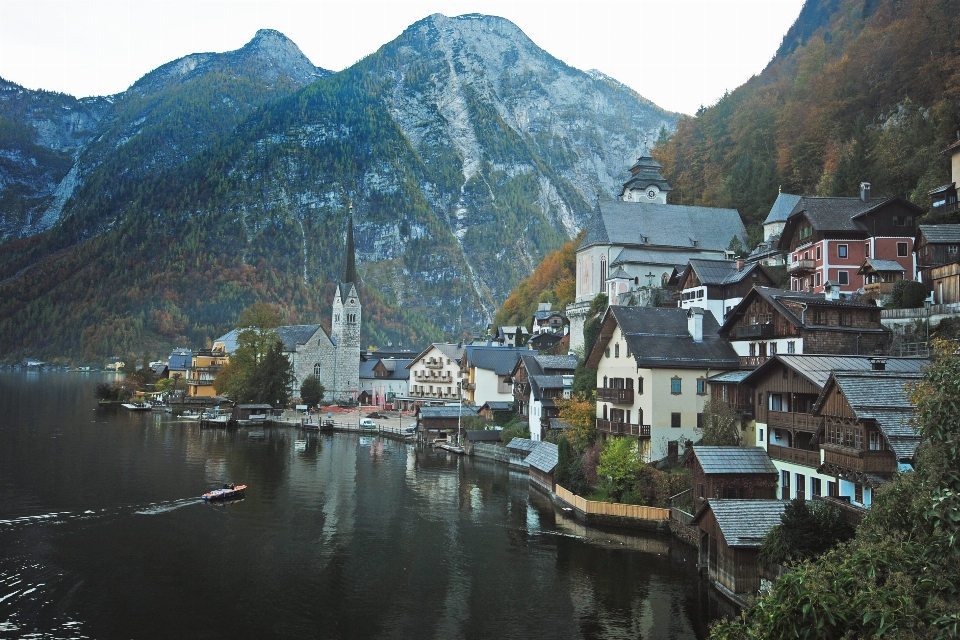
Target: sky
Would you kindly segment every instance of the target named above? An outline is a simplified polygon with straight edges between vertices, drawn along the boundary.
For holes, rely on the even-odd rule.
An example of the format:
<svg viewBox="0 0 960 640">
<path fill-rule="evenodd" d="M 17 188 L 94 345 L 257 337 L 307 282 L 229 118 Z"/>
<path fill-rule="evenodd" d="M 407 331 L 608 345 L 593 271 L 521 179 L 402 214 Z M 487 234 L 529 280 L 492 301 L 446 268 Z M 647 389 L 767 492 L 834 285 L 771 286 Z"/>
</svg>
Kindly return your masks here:
<svg viewBox="0 0 960 640">
<path fill-rule="evenodd" d="M 451 16 L 473 13 L 501 16 L 515 23 L 540 47 L 567 64 L 583 70 L 596 69 L 619 80 L 666 110 L 692 114 L 701 106 L 709 106 L 763 70 L 798 15 L 804 0 L 509 0 L 0 0 L 0 77 L 28 88 L 58 91 L 79 97 L 120 93 L 155 67 L 192 53 L 232 51 L 245 45 L 261 27 L 278 30 L 295 42 L 314 65 L 334 71 L 342 70 L 400 35 L 410 24 L 436 12 Z"/>
</svg>

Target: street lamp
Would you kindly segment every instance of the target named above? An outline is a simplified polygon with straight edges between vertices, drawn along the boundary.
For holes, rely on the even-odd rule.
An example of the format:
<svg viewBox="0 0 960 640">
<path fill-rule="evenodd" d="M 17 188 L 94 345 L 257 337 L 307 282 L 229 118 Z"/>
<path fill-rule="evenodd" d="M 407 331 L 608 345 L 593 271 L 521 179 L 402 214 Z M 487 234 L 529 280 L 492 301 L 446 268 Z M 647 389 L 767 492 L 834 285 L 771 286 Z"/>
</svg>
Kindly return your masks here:
<svg viewBox="0 0 960 640">
<path fill-rule="evenodd" d="M 924 300 L 924 307 L 926 311 L 926 346 L 929 354 L 930 327 L 930 323 L 931 309 L 932 304 L 929 298 Z"/>
</svg>

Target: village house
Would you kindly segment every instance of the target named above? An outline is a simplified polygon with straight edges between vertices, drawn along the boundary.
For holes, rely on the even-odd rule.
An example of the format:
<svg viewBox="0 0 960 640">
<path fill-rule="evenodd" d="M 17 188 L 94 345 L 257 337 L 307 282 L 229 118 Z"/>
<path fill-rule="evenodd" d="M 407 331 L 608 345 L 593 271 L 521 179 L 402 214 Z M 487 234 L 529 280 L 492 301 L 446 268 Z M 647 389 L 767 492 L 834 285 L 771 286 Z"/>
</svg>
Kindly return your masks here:
<svg viewBox="0 0 960 640">
<path fill-rule="evenodd" d="M 787 220 L 790 214 L 801 199 L 801 196 L 778 192 L 778 195 L 767 216 L 763 223 L 764 235 L 763 239 L 746 258 L 746 262 L 751 263 L 755 262 L 769 266 L 778 266 L 786 264 L 784 251 L 779 248 L 779 241 Z"/>
<path fill-rule="evenodd" d="M 960 135 L 957 140 L 939 153 L 949 156 L 951 161 L 951 174 L 952 182 L 938 187 L 928 192 L 931 199 L 931 215 L 939 216 L 956 212 L 960 206 L 958 199 L 957 185 L 960 181 Z"/>
<path fill-rule="evenodd" d="M 711 382 L 711 398 L 716 401 L 729 402 L 730 406 L 742 412 L 746 420 L 752 421 L 757 440 L 745 443 L 766 450 L 779 474 L 779 498 L 786 500 L 799 498 L 808 500 L 840 495 L 835 474 L 818 472 L 824 461 L 821 445 L 824 438 L 824 419 L 813 412 L 814 406 L 831 374 L 835 372 L 884 370 L 906 375 L 917 375 L 930 361 L 919 358 L 887 358 L 833 355 L 796 355 L 778 354 L 748 373 L 735 385 Z"/>
<path fill-rule="evenodd" d="M 707 260 L 695 259 L 690 261 L 677 278 L 677 287 L 680 297 L 680 307 L 684 309 L 699 307 L 710 311 L 721 324 L 728 314 L 754 286 L 773 287 L 776 283 L 766 270 L 758 263 L 747 264 L 742 260 Z"/>
<path fill-rule="evenodd" d="M 703 507 L 708 498 L 735 499 L 775 499 L 777 492 L 778 471 L 764 450 L 754 447 L 693 445 L 691 454 L 685 459 L 685 466 L 691 470 L 691 483 L 694 507 L 694 512 Z"/>
<path fill-rule="evenodd" d="M 532 350 L 542 354 L 550 354 L 561 355 L 569 352 L 570 335 L 556 333 L 542 332 L 531 337 L 527 343 L 527 347 Z"/>
<path fill-rule="evenodd" d="M 900 196 L 883 199 L 870 199 L 870 183 L 861 183 L 861 197 L 802 197 L 788 218 L 780 239 L 780 248 L 789 252 L 789 269 L 792 291 L 824 292 L 827 283 L 836 283 L 842 292 L 855 293 L 866 284 L 862 276 L 857 276 L 857 271 L 866 258 L 897 261 L 909 279 L 913 279 L 916 269 L 913 248 L 917 219 L 925 213 L 923 209 Z"/>
<path fill-rule="evenodd" d="M 215 344 L 215 349 L 200 349 L 192 356 L 190 365 L 187 370 L 185 379 L 188 397 L 213 397 L 217 395 L 214 386 L 215 377 L 229 361 L 227 354 L 222 347 Z"/>
<path fill-rule="evenodd" d="M 659 166 L 646 150 L 631 170 L 631 176 L 621 193 L 621 202 L 598 202 L 594 214 L 585 226 L 585 235 L 576 252 L 576 283 L 575 302 L 567 307 L 566 315 L 570 323 L 571 349 L 575 350 L 583 346 L 582 330 L 591 301 L 601 293 L 608 294 L 609 304 L 617 304 L 619 296 L 634 290 L 658 289 L 666 284 L 676 266 L 687 264 L 690 259 L 724 259 L 729 257 L 728 248 L 735 237 L 741 244 L 746 245 L 746 231 L 737 210 L 666 204 L 666 193 L 671 189 L 659 173 Z"/>
<path fill-rule="evenodd" d="M 960 301 L 954 293 L 955 289 L 950 282 L 949 275 L 958 272 L 955 266 L 960 259 L 960 224 L 943 224 L 939 225 L 920 225 L 917 232 L 916 245 L 916 255 L 919 279 L 926 284 L 929 291 L 933 291 L 935 304 L 941 304 Z"/>
<path fill-rule="evenodd" d="M 912 469 L 920 437 L 912 423 L 917 411 L 909 400 L 910 388 L 921 380 L 922 373 L 871 369 L 867 371 L 836 371 L 831 374 L 813 408 L 813 415 L 823 419 L 824 433 L 820 445 L 823 450 L 823 461 L 817 473 L 834 476 L 838 492 L 827 500 L 839 505 L 850 523 L 856 525 L 871 505 L 874 491 L 893 479 L 898 472 Z"/>
<path fill-rule="evenodd" d="M 406 367 L 414 360 L 410 358 L 379 357 L 375 354 L 368 356 L 361 361 L 360 368 L 360 403 L 380 405 L 390 402 L 397 396 L 404 396 L 408 394 L 410 370 Z"/>
<path fill-rule="evenodd" d="M 480 405 L 488 401 L 513 401 L 513 391 L 511 374 L 519 359 L 521 354 L 528 353 L 527 349 L 482 344 L 478 345 L 466 345 L 460 361 L 460 378 L 462 382 L 464 402 L 471 405 Z"/>
<path fill-rule="evenodd" d="M 530 334 L 529 330 L 523 326 L 498 326 L 492 341 L 503 347 L 517 347 L 525 344 Z"/>
<path fill-rule="evenodd" d="M 418 406 L 417 411 L 417 427 L 421 439 L 427 442 L 438 440 L 460 441 L 466 431 L 462 424 L 464 419 L 478 416 L 478 407 L 471 407 L 458 405 L 428 406 Z"/>
<path fill-rule="evenodd" d="M 518 414 L 528 420 L 532 440 L 539 441 L 549 426 L 549 419 L 557 417 L 558 413 L 556 399 L 560 397 L 569 397 L 570 387 L 577 362 L 576 355 L 548 356 L 527 352 L 521 354 L 511 373 L 513 384 L 513 398 Z M 534 389 L 533 377 L 537 378 Z"/>
<path fill-rule="evenodd" d="M 627 307 L 611 306 L 602 319 L 599 335 L 586 361 L 586 367 L 597 370 L 597 429 L 603 437 L 634 436 L 640 438 L 640 452 L 645 462 L 677 455 L 681 446 L 695 439 L 695 428 L 702 419 L 703 407 L 708 397 L 707 378 L 714 374 L 739 368 L 739 360 L 733 348 L 717 334 L 719 326 L 712 313 L 696 308 L 687 310 L 650 307 Z"/>
<path fill-rule="evenodd" d="M 809 353 L 862 355 L 885 353 L 890 343 L 891 332 L 880 323 L 881 309 L 871 304 L 866 304 L 840 299 L 835 288 L 819 294 L 760 287 L 754 287 L 730 313 L 718 334 L 729 342 L 739 356 L 741 366 L 757 366 L 773 355 L 780 353 L 792 354 Z"/>
<path fill-rule="evenodd" d="M 564 314 L 558 310 L 552 310 L 552 304 L 549 302 L 542 302 L 538 304 L 538 308 L 534 315 L 532 326 L 532 335 L 536 336 L 542 333 L 557 334 L 563 335 L 567 333 L 569 328 L 569 322 Z"/>
<path fill-rule="evenodd" d="M 700 529 L 699 565 L 707 569 L 710 580 L 720 592 L 745 605 L 748 597 L 757 595 L 761 585 L 761 574 L 758 557 L 763 538 L 775 526 L 780 524 L 786 503 L 778 500 L 732 500 L 709 498 L 695 515 L 691 523 Z"/>
<path fill-rule="evenodd" d="M 858 270 L 857 275 L 862 277 L 864 284 L 863 290 L 868 297 L 876 301 L 879 306 L 886 306 L 890 299 L 895 283 L 904 279 L 905 269 L 896 261 L 867 258 Z"/>
<path fill-rule="evenodd" d="M 464 352 L 464 344 L 442 343 L 434 343 L 417 355 L 406 367 L 409 371 L 409 389 L 406 397 L 400 399 L 407 409 L 414 405 L 421 405 L 432 401 L 439 402 L 459 402 L 461 398 L 461 380 L 460 361 Z"/>
</svg>

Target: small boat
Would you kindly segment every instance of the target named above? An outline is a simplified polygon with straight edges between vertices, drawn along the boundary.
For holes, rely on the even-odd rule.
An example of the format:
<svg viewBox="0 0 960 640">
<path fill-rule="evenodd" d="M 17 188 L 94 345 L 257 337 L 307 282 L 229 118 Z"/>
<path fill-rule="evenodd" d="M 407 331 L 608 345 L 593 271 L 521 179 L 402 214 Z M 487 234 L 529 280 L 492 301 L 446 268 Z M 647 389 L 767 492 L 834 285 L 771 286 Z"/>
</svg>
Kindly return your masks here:
<svg viewBox="0 0 960 640">
<path fill-rule="evenodd" d="M 232 484 L 224 484 L 222 489 L 216 489 L 202 495 L 202 499 L 207 501 L 216 500 L 229 500 L 239 498 L 244 496 L 246 485 L 238 485 L 230 483 Z"/>
<path fill-rule="evenodd" d="M 139 403 L 124 403 L 120 406 L 130 411 L 150 411 L 152 407 L 149 403 L 137 402 Z"/>
</svg>

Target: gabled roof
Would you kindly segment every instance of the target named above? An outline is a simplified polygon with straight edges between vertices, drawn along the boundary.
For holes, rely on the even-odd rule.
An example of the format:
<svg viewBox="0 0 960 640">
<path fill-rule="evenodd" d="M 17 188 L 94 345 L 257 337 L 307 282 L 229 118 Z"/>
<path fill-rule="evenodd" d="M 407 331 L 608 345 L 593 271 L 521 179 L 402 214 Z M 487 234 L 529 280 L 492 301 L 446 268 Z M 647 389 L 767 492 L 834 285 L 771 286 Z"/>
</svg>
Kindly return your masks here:
<svg viewBox="0 0 960 640">
<path fill-rule="evenodd" d="M 275 330 L 283 344 L 285 352 L 291 352 L 296 351 L 296 347 L 307 343 L 318 331 L 323 331 L 325 336 L 326 333 L 319 324 L 313 324 L 311 325 L 297 325 L 277 327 Z M 223 343 L 225 353 L 232 354 L 237 350 L 239 333 L 241 329 L 234 329 L 218 338 L 215 342 Z"/>
<path fill-rule="evenodd" d="M 559 310 L 539 310 L 534 313 L 534 319 L 542 321 L 550 318 L 554 316 L 558 316 L 566 320 L 565 314 Z"/>
<path fill-rule="evenodd" d="M 542 400 L 543 391 L 550 389 L 554 390 L 559 389 L 569 388 L 572 380 L 568 377 L 565 383 L 564 376 L 556 375 L 537 375 L 530 376 L 531 396 L 534 400 Z"/>
<path fill-rule="evenodd" d="M 800 315 L 795 314 L 793 310 L 784 303 L 791 303 L 808 307 L 828 307 L 846 309 L 869 309 L 877 312 L 879 308 L 873 305 L 840 299 L 836 300 L 828 300 L 823 293 L 816 293 L 784 290 L 768 287 L 754 286 L 734 308 L 727 315 L 726 321 L 720 329 L 719 334 L 726 337 L 734 325 L 742 316 L 757 297 L 762 297 L 789 322 L 799 328 L 807 328 L 817 326 L 807 322 L 806 314 L 802 310 Z M 833 330 L 839 330 L 850 329 L 860 333 L 889 331 L 878 323 L 877 327 L 859 327 L 853 328 L 834 326 L 828 327 Z"/>
<path fill-rule="evenodd" d="M 814 229 L 820 232 L 846 233 L 864 237 L 870 237 L 870 229 L 858 219 L 894 203 L 896 203 L 913 212 L 918 216 L 923 215 L 924 210 L 900 196 L 895 196 L 884 199 L 870 199 L 865 202 L 858 197 L 804 197 L 797 204 L 789 216 L 780 241 L 780 248 L 788 249 L 793 233 L 793 228 L 803 219 L 808 220 Z"/>
<path fill-rule="evenodd" d="M 928 243 L 950 243 L 955 244 L 960 243 L 960 224 L 944 224 L 940 225 L 919 225 L 918 230 L 918 234 L 922 234 Z"/>
<path fill-rule="evenodd" d="M 877 272 L 898 272 L 902 273 L 906 271 L 896 260 L 886 260 L 871 258 L 866 258 L 863 264 L 856 273 L 860 275 Z"/>
<path fill-rule="evenodd" d="M 713 513 L 727 546 L 754 548 L 760 547 L 763 537 L 775 526 L 781 523 L 781 516 L 788 502 L 780 500 L 758 500 L 708 499 L 695 516 L 692 523 L 697 525 L 708 511 Z"/>
<path fill-rule="evenodd" d="M 465 348 L 464 356 L 468 367 L 490 370 L 499 376 L 509 375 L 513 370 L 521 354 L 530 350 L 523 348 L 492 346 L 476 346 L 470 345 Z"/>
<path fill-rule="evenodd" d="M 511 411 L 514 405 L 510 402 L 504 401 L 488 401 L 481 405 L 481 410 L 485 407 L 490 409 L 492 411 Z"/>
<path fill-rule="evenodd" d="M 410 372 L 408 365 L 414 360 L 410 359 L 382 358 L 384 359 L 376 359 L 362 360 L 360 364 L 360 371 L 359 378 L 364 379 L 389 380 L 409 380 Z M 376 376 L 375 371 L 376 367 L 379 363 L 383 363 L 384 367 L 390 373 L 386 376 Z"/>
<path fill-rule="evenodd" d="M 770 210 L 767 217 L 763 223 L 764 225 L 774 223 L 785 222 L 796 206 L 801 201 L 802 197 L 798 195 L 787 194 L 780 192 Z"/>
<path fill-rule="evenodd" d="M 429 354 L 432 350 L 436 349 L 441 355 L 454 361 L 459 362 L 464 352 L 464 347 L 462 343 L 455 344 L 449 343 L 433 343 L 417 355 L 406 367 L 410 368 L 423 358 Z"/>
<path fill-rule="evenodd" d="M 423 406 L 419 408 L 421 418 L 426 419 L 436 419 L 466 417 L 470 417 L 477 416 L 479 412 L 479 407 L 472 406 L 448 405 L 443 406 Z"/>
<path fill-rule="evenodd" d="M 692 452 L 706 475 L 719 474 L 763 474 L 776 476 L 778 471 L 765 450 L 758 447 L 716 446 L 695 445 Z"/>
<path fill-rule="evenodd" d="M 759 263 L 746 263 L 740 269 L 736 260 L 715 260 L 691 259 L 679 280 L 681 288 L 687 288 L 686 283 L 694 272 L 702 285 L 728 285 L 740 282 L 754 272 L 759 271 L 758 275 L 763 275 L 766 283 L 774 282 Z"/>
<path fill-rule="evenodd" d="M 530 453 L 537 445 L 539 443 L 530 439 L 515 437 L 508 443 L 507 448 L 511 450 Z"/>
<path fill-rule="evenodd" d="M 536 355 L 534 357 L 541 367 L 544 374 L 551 375 L 561 373 L 568 373 L 572 374 L 576 368 L 578 359 L 576 355 Z"/>
<path fill-rule="evenodd" d="M 833 371 L 871 371 L 875 358 L 867 356 L 798 354 L 776 354 L 754 370 L 749 372 L 742 382 L 754 384 L 770 373 L 777 363 L 781 363 L 819 388 L 823 388 Z M 886 371 L 907 374 L 916 374 L 929 364 L 929 360 L 924 358 L 908 358 L 884 357 Z"/>
<path fill-rule="evenodd" d="M 746 377 L 752 373 L 752 370 L 746 369 L 744 370 L 732 371 L 712 376 L 708 378 L 708 383 L 715 384 L 738 384 L 743 381 Z"/>
<path fill-rule="evenodd" d="M 558 449 L 556 444 L 541 441 L 536 443 L 535 447 L 526 458 L 526 462 L 532 467 L 544 473 L 551 473 L 556 466 L 558 461 Z"/>
<path fill-rule="evenodd" d="M 739 369 L 739 357 L 727 341 L 721 339 L 717 333 L 719 325 L 710 311 L 703 311 L 703 341 L 695 343 L 688 330 L 688 310 L 674 308 L 610 306 L 604 316 L 601 325 L 600 334 L 587 360 L 587 365 L 591 368 L 597 367 L 613 333 L 614 328 L 619 326 L 638 367 L 655 368 L 698 368 Z"/>
<path fill-rule="evenodd" d="M 882 432 L 899 460 L 912 458 L 921 439 L 912 425 L 917 409 L 909 400 L 910 386 L 919 382 L 923 374 L 898 371 L 872 371 L 838 371 L 833 373 L 825 385 L 813 408 L 813 412 L 819 415 L 825 401 L 834 386 L 838 388 L 858 420 L 874 421 Z"/>
<path fill-rule="evenodd" d="M 585 249 L 596 244 L 632 247 L 669 247 L 721 251 L 725 250 L 735 235 L 746 241 L 746 232 L 739 214 L 735 209 L 729 209 L 648 203 L 616 202 L 599 203 L 599 209 L 587 224 L 587 231 L 578 251 Z"/>
</svg>

